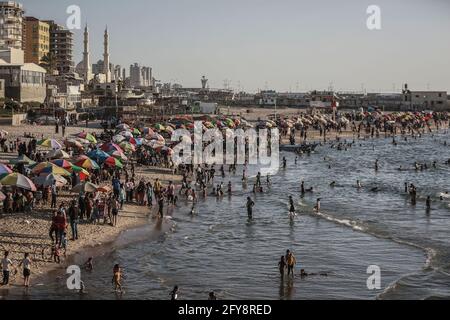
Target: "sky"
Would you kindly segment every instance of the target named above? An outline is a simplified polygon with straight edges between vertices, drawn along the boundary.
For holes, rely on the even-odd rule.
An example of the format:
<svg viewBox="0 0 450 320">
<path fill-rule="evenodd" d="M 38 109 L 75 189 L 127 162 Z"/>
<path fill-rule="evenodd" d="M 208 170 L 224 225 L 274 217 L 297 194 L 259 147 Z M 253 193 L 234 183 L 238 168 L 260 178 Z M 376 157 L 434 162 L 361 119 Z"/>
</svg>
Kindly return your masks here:
<svg viewBox="0 0 450 320">
<path fill-rule="evenodd" d="M 102 59 L 104 29 L 107 24 L 110 32 L 110 55 L 112 63 L 126 66 L 128 75 L 129 65 L 136 62 L 153 68 L 154 77 L 163 82 L 177 82 L 186 87 L 199 87 L 201 75 L 207 77 L 211 88 L 223 88 L 226 82 L 231 88 L 254 92 L 260 90 L 273 89 L 281 92 L 332 89 L 344 91 L 399 91 L 404 82 L 413 90 L 450 90 L 450 0 L 312 0 L 308 1 L 298 0 L 130 0 L 21 0 L 27 14 L 42 19 L 52 19 L 64 25 L 70 15 L 66 13 L 68 5 L 80 6 L 82 26 L 87 22 L 90 28 L 91 62 Z M 368 30 L 366 22 L 370 15 L 366 11 L 369 5 L 377 5 L 381 10 L 381 30 Z M 75 63 L 81 62 L 83 47 L 83 30 L 75 30 Z"/>
</svg>

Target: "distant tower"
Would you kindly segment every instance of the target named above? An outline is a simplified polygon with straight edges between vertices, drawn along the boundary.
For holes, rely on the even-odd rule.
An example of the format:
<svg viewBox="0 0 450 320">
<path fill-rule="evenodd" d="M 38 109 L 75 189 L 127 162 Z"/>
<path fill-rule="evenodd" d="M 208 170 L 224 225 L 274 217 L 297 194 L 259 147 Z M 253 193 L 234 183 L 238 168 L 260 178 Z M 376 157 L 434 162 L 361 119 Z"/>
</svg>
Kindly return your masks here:
<svg viewBox="0 0 450 320">
<path fill-rule="evenodd" d="M 202 85 L 202 89 L 206 89 L 207 88 L 207 84 L 209 80 L 205 78 L 207 77 L 203 76 L 201 80 Z"/>
<path fill-rule="evenodd" d="M 89 49 L 89 32 L 87 24 L 86 25 L 84 33 L 84 45 L 83 60 L 84 66 L 83 64 L 84 75 L 83 75 L 85 83 L 87 84 L 92 78 Z"/>
<path fill-rule="evenodd" d="M 108 28 L 106 27 L 104 35 L 104 61 L 103 72 L 105 75 L 106 83 L 109 83 L 111 80 L 110 61 L 109 52 L 109 39 Z"/>
</svg>

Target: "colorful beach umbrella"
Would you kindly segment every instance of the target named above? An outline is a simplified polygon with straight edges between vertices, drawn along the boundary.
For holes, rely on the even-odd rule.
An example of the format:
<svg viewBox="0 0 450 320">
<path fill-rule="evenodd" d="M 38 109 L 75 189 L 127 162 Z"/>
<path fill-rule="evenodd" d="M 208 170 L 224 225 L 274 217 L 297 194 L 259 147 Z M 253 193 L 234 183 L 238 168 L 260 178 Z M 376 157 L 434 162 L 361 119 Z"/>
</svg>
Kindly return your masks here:
<svg viewBox="0 0 450 320">
<path fill-rule="evenodd" d="M 83 132 L 80 133 L 76 135 L 79 138 L 84 139 L 92 143 L 97 143 L 97 139 L 91 134 L 83 131 Z"/>
<path fill-rule="evenodd" d="M 45 139 L 43 140 L 42 140 L 37 143 L 40 146 L 55 149 L 62 149 L 62 146 L 57 140 L 53 139 Z"/>
<path fill-rule="evenodd" d="M 118 151 L 123 153 L 123 152 L 122 148 L 118 145 L 113 143 L 106 143 L 102 145 L 100 149 L 106 152 L 114 151 Z"/>
<path fill-rule="evenodd" d="M 35 174 L 39 174 L 37 175 L 44 174 L 51 174 L 65 176 L 70 176 L 70 172 L 69 172 L 63 168 L 49 162 L 43 162 L 34 167 L 32 171 Z"/>
<path fill-rule="evenodd" d="M 11 173 L 0 180 L 0 183 L 4 186 L 11 186 L 24 189 L 29 190 L 33 192 L 37 191 L 36 187 L 32 181 L 30 179 L 23 175 L 18 173 Z"/>
<path fill-rule="evenodd" d="M 50 162 L 57 166 L 65 169 L 69 171 L 70 170 L 72 169 L 73 164 L 70 162 L 66 160 L 62 159 L 57 159 L 59 160 L 54 160 Z"/>
<path fill-rule="evenodd" d="M 78 149 L 82 149 L 83 148 L 83 144 L 77 140 L 75 139 L 67 139 L 64 141 L 64 145 L 68 146 L 69 147 L 74 147 Z"/>
<path fill-rule="evenodd" d="M 113 157 L 109 157 L 109 158 L 105 160 L 104 164 L 110 167 L 123 168 L 123 166 L 119 159 Z"/>
<path fill-rule="evenodd" d="M 13 173 L 13 172 L 8 166 L 4 164 L 0 164 L 0 178 L 1 178 L 9 174 Z"/>
<path fill-rule="evenodd" d="M 117 151 L 113 151 L 109 153 L 109 155 L 122 161 L 126 161 L 128 160 L 127 156 L 123 153 Z"/>
<path fill-rule="evenodd" d="M 93 160 L 89 158 L 87 158 L 87 159 L 76 162 L 75 165 L 81 167 L 85 169 L 91 169 L 95 170 L 96 169 L 100 169 L 100 166 Z"/>
<path fill-rule="evenodd" d="M 136 151 L 136 149 L 134 145 L 128 142 L 121 142 L 119 146 L 126 152 L 132 152 Z"/>
<path fill-rule="evenodd" d="M 110 156 L 110 155 L 102 150 L 98 149 L 92 151 L 87 154 L 88 157 L 95 160 L 97 163 L 101 163 Z"/>
</svg>

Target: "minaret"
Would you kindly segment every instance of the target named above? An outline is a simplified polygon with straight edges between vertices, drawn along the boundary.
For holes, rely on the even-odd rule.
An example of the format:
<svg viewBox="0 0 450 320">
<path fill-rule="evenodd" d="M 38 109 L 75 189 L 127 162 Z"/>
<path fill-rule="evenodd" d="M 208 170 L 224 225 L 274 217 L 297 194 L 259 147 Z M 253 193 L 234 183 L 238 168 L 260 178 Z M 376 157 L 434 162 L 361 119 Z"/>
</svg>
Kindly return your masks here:
<svg viewBox="0 0 450 320">
<path fill-rule="evenodd" d="M 84 72 L 84 80 L 85 84 L 88 84 L 92 77 L 92 76 L 89 51 L 89 33 L 87 24 L 86 23 L 84 34 L 84 47 L 83 58 L 84 66 L 83 64 Z"/>
<path fill-rule="evenodd" d="M 109 53 L 109 38 L 108 29 L 106 26 L 104 37 L 104 63 L 103 72 L 105 75 L 106 79 L 106 83 L 109 83 L 111 80 L 110 62 Z"/>
</svg>

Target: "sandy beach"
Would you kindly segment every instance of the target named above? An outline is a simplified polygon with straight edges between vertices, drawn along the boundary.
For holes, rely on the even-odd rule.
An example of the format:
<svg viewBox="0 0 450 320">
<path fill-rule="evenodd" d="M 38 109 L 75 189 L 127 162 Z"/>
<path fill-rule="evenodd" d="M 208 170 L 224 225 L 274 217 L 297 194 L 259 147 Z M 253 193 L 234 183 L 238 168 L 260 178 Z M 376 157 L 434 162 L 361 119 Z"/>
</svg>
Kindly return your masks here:
<svg viewBox="0 0 450 320">
<path fill-rule="evenodd" d="M 25 252 L 30 254 L 33 261 L 32 270 L 32 277 L 41 276 L 53 270 L 65 267 L 65 256 L 59 265 L 51 260 L 51 251 L 52 243 L 49 236 L 49 229 L 51 225 L 51 216 L 52 210 L 47 206 L 38 205 L 31 214 L 20 213 L 8 214 L 0 213 L 0 252 L 9 251 L 11 259 L 16 267 L 23 258 Z M 85 249 L 100 246 L 113 241 L 124 231 L 132 229 L 151 223 L 154 213 L 151 208 L 126 203 L 120 212 L 117 226 L 113 227 L 108 224 L 95 225 L 83 221 L 78 225 L 79 241 L 70 241 L 67 250 L 67 259 L 71 256 L 76 255 Z M 24 140 L 24 133 L 33 133 L 39 140 L 42 135 L 46 138 L 52 137 L 61 141 L 64 139 L 60 131 L 59 135 L 54 133 L 54 126 L 40 126 L 25 125 L 17 127 L 10 126 L 1 128 L 9 133 L 8 139 L 19 139 Z M 136 166 L 136 180 L 144 179 L 152 182 L 158 177 L 164 185 L 171 181 L 178 184 L 182 178 L 172 174 L 171 170 L 166 169 Z M 91 132 L 102 132 L 97 123 L 91 123 L 89 128 L 81 127 L 66 127 L 66 137 L 84 130 Z M 10 160 L 17 158 L 17 153 L 6 153 L 0 152 L 0 163 L 8 164 Z M 75 195 L 65 190 L 58 197 L 58 205 L 62 202 L 68 203 Z M 19 285 L 23 282 L 19 269 L 17 276 L 13 278 L 12 285 Z M 67 235 L 70 237 L 70 227 Z"/>
</svg>

